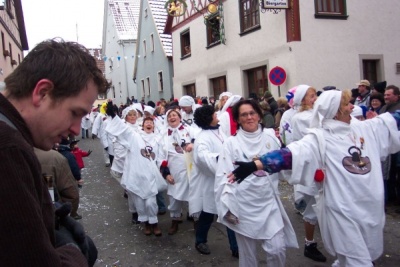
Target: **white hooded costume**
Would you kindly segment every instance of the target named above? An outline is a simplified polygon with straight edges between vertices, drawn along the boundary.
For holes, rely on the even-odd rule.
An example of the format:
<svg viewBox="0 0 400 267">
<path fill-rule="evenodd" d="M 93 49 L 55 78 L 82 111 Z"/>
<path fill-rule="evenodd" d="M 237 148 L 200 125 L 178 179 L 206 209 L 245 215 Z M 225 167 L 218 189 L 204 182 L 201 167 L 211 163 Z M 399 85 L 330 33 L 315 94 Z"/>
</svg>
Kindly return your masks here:
<svg viewBox="0 0 400 267">
<path fill-rule="evenodd" d="M 371 262 L 379 257 L 383 251 L 383 230 L 385 222 L 384 203 L 384 193 L 380 161 L 390 154 L 400 150 L 400 139 L 395 119 L 389 113 L 385 113 L 373 119 L 349 124 L 333 119 L 339 110 L 342 92 L 338 91 L 327 91 L 322 93 L 314 105 L 311 127 L 319 127 L 320 123 L 322 128 L 310 130 L 310 133 L 298 141 L 287 145 L 292 154 L 292 172 L 291 183 L 309 184 L 313 182 L 315 169 L 325 169 L 325 177 L 322 190 L 316 204 L 318 219 L 325 249 L 332 255 L 349 258 L 355 263 L 348 266 L 372 266 Z"/>
</svg>

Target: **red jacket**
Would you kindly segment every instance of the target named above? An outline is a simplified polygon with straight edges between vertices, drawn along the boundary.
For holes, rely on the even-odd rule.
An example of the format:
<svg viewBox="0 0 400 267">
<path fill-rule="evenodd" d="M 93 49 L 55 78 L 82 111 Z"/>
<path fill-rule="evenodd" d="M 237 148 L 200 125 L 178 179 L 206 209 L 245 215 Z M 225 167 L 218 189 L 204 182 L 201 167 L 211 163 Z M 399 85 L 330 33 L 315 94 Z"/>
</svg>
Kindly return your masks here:
<svg viewBox="0 0 400 267">
<path fill-rule="evenodd" d="M 71 150 L 71 151 L 75 157 L 77 162 L 80 169 L 84 168 L 84 164 L 83 157 L 87 157 L 89 154 L 89 153 L 78 148 L 75 148 Z"/>
</svg>

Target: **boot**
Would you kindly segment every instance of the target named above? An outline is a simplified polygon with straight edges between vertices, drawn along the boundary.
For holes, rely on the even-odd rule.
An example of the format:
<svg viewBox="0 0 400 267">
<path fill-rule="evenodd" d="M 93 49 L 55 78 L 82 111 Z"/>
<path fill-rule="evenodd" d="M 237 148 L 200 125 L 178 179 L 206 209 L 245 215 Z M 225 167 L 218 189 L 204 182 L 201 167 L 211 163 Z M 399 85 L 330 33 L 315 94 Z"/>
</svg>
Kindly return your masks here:
<svg viewBox="0 0 400 267">
<path fill-rule="evenodd" d="M 157 223 L 153 224 L 151 224 L 153 232 L 155 235 L 155 236 L 159 237 L 157 236 L 162 236 L 162 233 L 160 229 L 159 228 Z"/>
<path fill-rule="evenodd" d="M 152 233 L 152 228 L 150 224 L 149 225 L 148 221 L 145 222 L 144 234 L 147 236 L 151 235 Z"/>
<path fill-rule="evenodd" d="M 170 229 L 168 230 L 168 234 L 171 235 L 175 234 L 178 230 L 178 223 L 180 223 L 176 220 L 172 220 L 172 223 Z"/>
</svg>

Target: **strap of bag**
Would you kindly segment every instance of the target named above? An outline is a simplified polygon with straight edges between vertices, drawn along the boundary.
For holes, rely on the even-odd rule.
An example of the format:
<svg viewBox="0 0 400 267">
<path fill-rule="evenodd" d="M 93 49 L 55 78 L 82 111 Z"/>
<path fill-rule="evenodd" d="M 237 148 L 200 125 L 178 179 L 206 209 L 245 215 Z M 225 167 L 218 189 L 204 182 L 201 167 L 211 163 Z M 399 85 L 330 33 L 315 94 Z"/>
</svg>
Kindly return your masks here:
<svg viewBox="0 0 400 267">
<path fill-rule="evenodd" d="M 3 121 L 4 122 L 11 127 L 16 130 L 17 130 L 16 126 L 2 113 L 0 111 L 0 121 Z"/>
</svg>

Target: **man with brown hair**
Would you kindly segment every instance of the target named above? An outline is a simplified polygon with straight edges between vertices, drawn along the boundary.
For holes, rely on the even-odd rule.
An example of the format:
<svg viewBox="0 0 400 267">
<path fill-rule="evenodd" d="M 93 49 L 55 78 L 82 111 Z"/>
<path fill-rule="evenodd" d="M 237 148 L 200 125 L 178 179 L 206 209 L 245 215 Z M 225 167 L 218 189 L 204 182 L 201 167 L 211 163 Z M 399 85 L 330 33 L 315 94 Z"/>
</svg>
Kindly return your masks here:
<svg viewBox="0 0 400 267">
<path fill-rule="evenodd" d="M 75 236 L 65 234 L 62 239 L 56 239 L 60 233 L 55 230 L 55 216 L 52 200 L 42 174 L 40 164 L 34 153 L 33 147 L 48 151 L 65 136 L 80 134 L 81 118 L 90 112 L 93 103 L 99 93 L 106 93 L 108 84 L 93 58 L 86 48 L 76 43 L 53 39 L 39 43 L 5 80 L 6 88 L 0 95 L 0 171 L 3 175 L 0 181 L 0 200 L 3 216 L 0 222 L 0 254 L 1 264 L 5 266 L 86 266 L 95 264 L 93 259 L 77 245 Z"/>
</svg>

